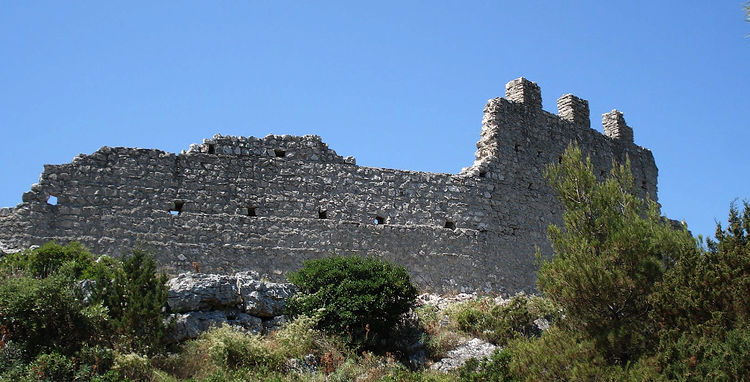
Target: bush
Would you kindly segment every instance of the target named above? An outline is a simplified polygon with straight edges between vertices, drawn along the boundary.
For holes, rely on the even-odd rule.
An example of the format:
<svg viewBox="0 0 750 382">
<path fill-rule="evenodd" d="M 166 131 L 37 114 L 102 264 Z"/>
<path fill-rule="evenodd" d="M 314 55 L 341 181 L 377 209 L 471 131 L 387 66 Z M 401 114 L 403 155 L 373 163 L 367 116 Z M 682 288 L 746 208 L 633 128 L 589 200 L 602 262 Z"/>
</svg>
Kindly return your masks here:
<svg viewBox="0 0 750 382">
<path fill-rule="evenodd" d="M 140 250 L 134 250 L 131 255 L 124 258 L 119 268 L 119 263 L 107 261 L 95 268 L 97 275 L 94 299 L 102 302 L 108 308 L 114 330 L 120 335 L 120 344 L 124 350 L 147 354 L 153 354 L 163 351 L 166 340 L 167 327 L 164 323 L 167 295 L 166 274 L 156 275 L 156 263 L 152 255 Z M 113 279 L 107 278 L 113 275 Z"/>
<path fill-rule="evenodd" d="M 73 380 L 75 368 L 73 362 L 68 358 L 58 353 L 50 353 L 48 354 L 41 354 L 28 365 L 27 370 L 27 376 L 28 380 L 44 381 L 65 382 Z"/>
<path fill-rule="evenodd" d="M 111 373 L 119 378 L 119 380 L 138 381 L 150 381 L 153 373 L 153 369 L 148 358 L 135 353 L 130 353 L 126 354 L 118 354 L 115 358 Z"/>
<path fill-rule="evenodd" d="M 0 269 L 7 271 L 21 270 L 26 275 L 38 278 L 45 278 L 57 272 L 63 267 L 66 271 L 66 275 L 74 279 L 79 279 L 83 277 L 89 277 L 93 269 L 94 261 L 92 254 L 80 243 L 73 241 L 64 246 L 60 245 L 53 241 L 50 241 L 38 248 L 17 253 L 5 256 L 0 263 Z"/>
<path fill-rule="evenodd" d="M 474 358 L 468 360 L 459 370 L 459 378 L 461 382 L 487 382 L 518 381 L 511 374 L 510 367 L 510 363 L 513 357 L 512 353 L 509 349 L 497 350 L 489 357 L 482 360 L 481 362 Z"/>
<path fill-rule="evenodd" d="M 54 276 L 39 280 L 21 276 L 10 278 L 0 281 L 0 321 L 4 328 L 6 341 L 11 341 L 22 350 L 23 358 L 29 361 L 41 352 L 52 351 L 71 356 L 85 343 L 94 342 L 107 316 L 99 306 L 84 306 L 76 296 L 77 292 L 68 280 L 58 276 Z"/>
<path fill-rule="evenodd" d="M 203 334 L 200 339 L 201 347 L 205 348 L 213 363 L 222 369 L 234 370 L 257 367 L 266 367 L 271 370 L 275 370 L 279 368 L 284 359 L 267 347 L 260 336 L 239 332 L 228 326 L 225 325 L 220 328 L 213 329 Z"/>
<path fill-rule="evenodd" d="M 399 324 L 404 314 L 412 308 L 418 291 L 411 283 L 407 271 L 402 267 L 376 258 L 346 257 L 335 256 L 328 258 L 306 261 L 302 269 L 289 275 L 289 280 L 299 288 L 300 292 L 289 300 L 288 309 L 292 316 L 304 314 L 319 317 L 319 327 L 331 332 L 347 336 L 350 344 L 372 347 L 381 341 L 390 339 L 389 335 Z"/>
<path fill-rule="evenodd" d="M 322 339 L 319 332 L 315 330 L 318 320 L 315 318 L 303 315 L 298 317 L 278 330 L 273 333 L 273 341 L 275 345 L 285 358 L 290 358 L 301 357 L 308 354 L 315 353 L 321 353 L 318 344 Z"/>
<path fill-rule="evenodd" d="M 112 368 L 115 358 L 115 354 L 111 349 L 99 346 L 92 346 L 84 345 L 75 357 L 78 368 L 76 371 L 76 380 L 88 380 L 88 378 L 92 378 L 104 375 Z"/>
<path fill-rule="evenodd" d="M 491 297 L 468 302 L 456 306 L 449 310 L 449 315 L 456 323 L 459 329 L 498 345 L 503 345 L 514 338 L 522 337 L 538 336 L 542 333 L 534 322 L 540 318 L 554 320 L 559 317 L 560 312 L 549 299 L 537 296 L 528 296 L 524 294 L 519 294 L 502 304 L 496 304 Z"/>
<path fill-rule="evenodd" d="M 750 379 L 750 361 L 747 356 L 750 339 L 747 328 L 750 323 L 750 234 L 750 205 L 745 202 L 742 214 L 733 204 L 730 208 L 728 228 L 724 229 L 718 224 L 716 234 L 716 242 L 708 240 L 708 251 L 690 253 L 680 258 L 673 268 L 669 270 L 650 299 L 655 309 L 650 316 L 660 330 L 659 357 L 667 375 L 674 378 L 715 379 Z"/>
<path fill-rule="evenodd" d="M 593 341 L 579 335 L 578 333 L 553 327 L 539 338 L 531 339 L 519 339 L 510 345 L 514 356 L 511 362 L 511 371 L 513 375 L 527 381 L 593 381 L 606 380 L 610 372 L 608 363 L 597 350 Z"/>
<path fill-rule="evenodd" d="M 750 332 L 747 328 L 750 323 L 746 322 L 740 327 L 729 330 L 720 326 L 710 325 L 701 325 L 694 329 L 680 334 L 676 338 L 672 335 L 663 337 L 659 349 L 658 359 L 662 368 L 664 375 L 670 379 L 678 379 L 694 381 L 713 380 L 750 380 Z"/>
</svg>

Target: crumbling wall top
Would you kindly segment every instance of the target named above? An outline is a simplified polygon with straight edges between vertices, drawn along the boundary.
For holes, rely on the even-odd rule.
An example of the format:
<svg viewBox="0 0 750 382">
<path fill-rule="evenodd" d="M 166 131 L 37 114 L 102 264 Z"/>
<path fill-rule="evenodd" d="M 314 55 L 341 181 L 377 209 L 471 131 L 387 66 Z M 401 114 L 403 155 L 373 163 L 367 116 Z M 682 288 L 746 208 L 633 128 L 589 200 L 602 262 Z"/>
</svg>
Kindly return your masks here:
<svg viewBox="0 0 750 382">
<path fill-rule="evenodd" d="M 202 144 L 192 144 L 186 154 L 196 154 L 196 153 L 253 157 L 284 158 L 297 159 L 315 162 L 355 164 L 355 159 L 351 157 L 343 158 L 322 141 L 321 137 L 317 135 L 294 136 L 288 135 L 269 135 L 263 138 L 216 135 L 209 139 L 204 139 Z"/>
</svg>

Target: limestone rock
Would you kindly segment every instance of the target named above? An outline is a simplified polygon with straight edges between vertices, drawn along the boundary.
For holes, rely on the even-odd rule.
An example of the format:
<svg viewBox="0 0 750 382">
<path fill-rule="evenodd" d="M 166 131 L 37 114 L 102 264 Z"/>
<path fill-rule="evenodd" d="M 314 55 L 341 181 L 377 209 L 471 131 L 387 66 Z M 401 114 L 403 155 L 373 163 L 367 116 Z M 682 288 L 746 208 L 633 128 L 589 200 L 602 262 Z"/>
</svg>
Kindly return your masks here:
<svg viewBox="0 0 750 382">
<path fill-rule="evenodd" d="M 226 316 L 223 312 L 215 311 L 209 312 L 191 312 L 184 314 L 176 314 L 169 318 L 174 318 L 174 326 L 169 338 L 170 342 L 178 342 L 185 339 L 196 338 L 203 332 L 212 327 L 219 327 L 227 321 Z"/>
<path fill-rule="evenodd" d="M 278 316 L 272 318 L 268 320 L 263 320 L 263 333 L 267 334 L 279 329 L 288 322 L 287 316 L 282 315 Z"/>
<path fill-rule="evenodd" d="M 175 320 L 173 330 L 168 339 L 173 342 L 178 342 L 187 339 L 197 338 L 202 333 L 214 327 L 218 327 L 227 324 L 237 329 L 252 333 L 259 334 L 263 328 L 261 319 L 244 313 L 232 313 L 228 314 L 222 311 L 215 311 L 199 312 L 190 312 L 183 314 L 174 314 L 171 318 Z"/>
<path fill-rule="evenodd" d="M 178 276 L 168 281 L 168 304 L 173 312 L 182 313 L 192 311 L 219 309 L 235 307 L 242 303 L 241 297 L 237 289 L 237 284 L 234 276 L 211 274 L 183 273 Z"/>
<path fill-rule="evenodd" d="M 472 358 L 481 359 L 485 358 L 491 355 L 497 348 L 496 346 L 477 338 L 474 338 L 465 344 L 460 346 L 457 348 L 448 352 L 447 356 L 431 366 L 430 369 L 442 371 L 446 372 L 460 367 L 464 365 L 466 361 Z"/>
<path fill-rule="evenodd" d="M 266 282 L 238 274 L 237 281 L 237 285 L 242 298 L 244 311 L 249 314 L 260 317 L 269 318 L 282 315 L 284 308 L 286 299 L 294 294 L 296 290 L 292 284 L 284 283 L 276 283 Z"/>
<path fill-rule="evenodd" d="M 18 252 L 22 251 L 21 250 L 13 247 L 1 241 L 0 242 L 0 258 L 1 258 L 6 255 L 11 254 Z"/>
<path fill-rule="evenodd" d="M 81 291 L 82 299 L 83 304 L 90 304 L 94 289 L 96 285 L 96 280 L 90 279 L 85 279 L 78 282 L 78 286 Z"/>
</svg>

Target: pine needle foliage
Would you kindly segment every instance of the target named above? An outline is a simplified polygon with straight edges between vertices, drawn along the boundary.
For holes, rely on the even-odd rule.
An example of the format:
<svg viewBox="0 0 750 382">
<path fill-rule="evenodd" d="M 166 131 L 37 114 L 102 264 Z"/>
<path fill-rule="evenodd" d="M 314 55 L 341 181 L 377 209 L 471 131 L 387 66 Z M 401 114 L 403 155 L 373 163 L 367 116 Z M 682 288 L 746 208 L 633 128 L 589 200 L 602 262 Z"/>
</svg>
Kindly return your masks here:
<svg viewBox="0 0 750 382">
<path fill-rule="evenodd" d="M 730 206 L 728 225 L 726 229 L 717 224 L 716 241 L 708 239 L 706 251 L 695 252 L 681 258 L 673 268 L 668 271 L 656 292 L 650 298 L 655 309 L 651 315 L 660 331 L 660 359 L 664 367 L 664 372 L 671 378 L 684 378 L 690 380 L 719 379 L 732 380 L 750 380 L 750 331 L 748 327 L 750 323 L 750 205 L 745 201 L 743 211 L 738 210 L 735 205 Z"/>
<path fill-rule="evenodd" d="M 636 359 L 653 345 L 654 327 L 643 324 L 652 308 L 647 298 L 663 275 L 665 268 L 686 251 L 695 251 L 696 243 L 685 228 L 676 229 L 662 217 L 657 203 L 639 197 L 631 171 L 629 159 L 625 164 L 613 163 L 613 168 L 605 180 L 597 181 L 590 158 L 584 159 L 578 145 L 571 145 L 566 151 L 560 164 L 553 164 L 546 169 L 545 176 L 556 191 L 564 209 L 563 226 L 550 225 L 548 232 L 554 252 L 552 259 L 544 259 L 537 253 L 541 264 L 538 283 L 540 290 L 562 308 L 566 315 L 564 322 L 570 329 L 580 331 L 591 337 L 608 362 L 621 365 Z"/>
</svg>

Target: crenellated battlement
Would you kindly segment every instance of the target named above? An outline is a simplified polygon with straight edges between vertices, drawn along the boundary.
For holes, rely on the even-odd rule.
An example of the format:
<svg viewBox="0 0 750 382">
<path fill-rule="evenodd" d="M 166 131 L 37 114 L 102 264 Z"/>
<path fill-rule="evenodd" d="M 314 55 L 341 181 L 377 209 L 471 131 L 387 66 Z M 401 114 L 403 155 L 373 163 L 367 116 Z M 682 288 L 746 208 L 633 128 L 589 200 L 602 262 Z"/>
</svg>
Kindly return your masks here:
<svg viewBox="0 0 750 382">
<path fill-rule="evenodd" d="M 45 166 L 38 183 L 23 195 L 23 202 L 14 208 L 0 209 L 0 252 L 53 240 L 84 242 L 93 252 L 117 256 L 137 245 L 154 251 L 162 269 L 172 273 L 192 270 L 196 261 L 204 271 L 228 273 L 250 269 L 261 271 L 268 279 L 283 280 L 283 273 L 300 268 L 303 260 L 337 254 L 373 255 L 403 264 L 422 288 L 441 291 L 533 291 L 535 287 L 534 253 L 537 247 L 546 255 L 552 251 L 546 235 L 548 224 L 561 222 L 562 211 L 554 193 L 542 176 L 547 165 L 558 162 L 569 143 L 576 142 L 591 158 L 597 177 L 604 177 L 615 161 L 622 162 L 629 157 L 636 181 L 644 196 L 657 197 L 657 169 L 650 151 L 634 144 L 632 130 L 617 110 L 603 115 L 604 135 L 590 127 L 588 101 L 567 93 L 557 100 L 557 115 L 543 110 L 540 86 L 521 77 L 506 84 L 505 98 L 493 98 L 485 105 L 474 164 L 458 174 L 441 174 L 357 166 L 353 157 L 342 158 L 317 136 L 269 135 L 263 138 L 216 135 L 178 154 L 152 149 L 103 147 L 91 154 L 78 156 L 70 163 Z"/>
<path fill-rule="evenodd" d="M 588 101 L 580 98 L 572 94 L 566 94 L 557 99 L 558 116 L 562 119 L 570 122 L 577 127 L 584 129 L 590 129 L 590 113 L 588 103 Z"/>
<path fill-rule="evenodd" d="M 507 83 L 505 89 L 505 98 L 511 102 L 522 103 L 531 110 L 542 110 L 542 100 L 540 87 L 534 82 L 529 81 L 525 78 L 521 77 Z"/>
<path fill-rule="evenodd" d="M 602 115 L 602 123 L 605 134 L 608 137 L 623 143 L 633 143 L 633 129 L 627 125 L 622 113 L 616 110 L 610 112 Z"/>
<path fill-rule="evenodd" d="M 495 98 L 488 101 L 484 109 L 481 132 L 473 166 L 463 169 L 462 174 L 487 178 L 516 187 L 524 187 L 542 194 L 553 194 L 541 176 L 545 166 L 558 160 L 570 143 L 578 143 L 587 155 L 591 157 L 598 176 L 603 177 L 612 168 L 612 160 L 623 163 L 628 157 L 644 196 L 657 199 L 657 170 L 651 152 L 634 144 L 632 129 L 625 122 L 621 112 L 613 111 L 602 116 L 604 134 L 591 128 L 588 101 L 571 94 L 565 94 L 557 100 L 558 114 L 541 110 L 541 91 L 537 84 L 524 78 L 511 80 L 506 86 L 506 98 Z"/>
<path fill-rule="evenodd" d="M 505 100 L 514 103 L 519 103 L 529 110 L 536 111 L 542 111 L 542 98 L 540 86 L 525 78 L 521 77 L 506 83 Z M 557 101 L 557 116 L 562 120 L 570 122 L 572 127 L 590 129 L 590 114 L 588 101 L 571 94 L 563 94 Z M 633 129 L 626 124 L 621 112 L 614 110 L 602 115 L 602 124 L 605 135 L 623 144 L 628 143 L 633 143 Z M 487 102 L 497 102 L 498 98 Z"/>
</svg>

